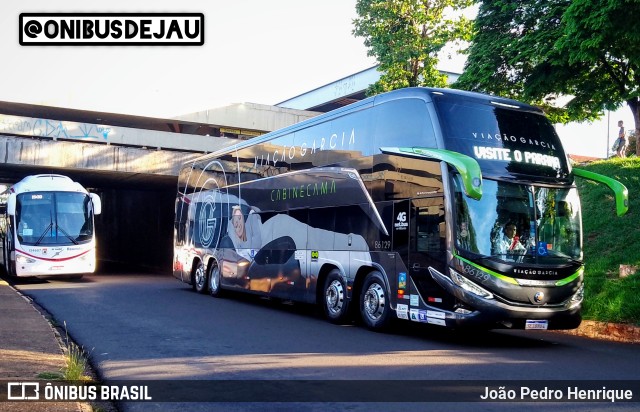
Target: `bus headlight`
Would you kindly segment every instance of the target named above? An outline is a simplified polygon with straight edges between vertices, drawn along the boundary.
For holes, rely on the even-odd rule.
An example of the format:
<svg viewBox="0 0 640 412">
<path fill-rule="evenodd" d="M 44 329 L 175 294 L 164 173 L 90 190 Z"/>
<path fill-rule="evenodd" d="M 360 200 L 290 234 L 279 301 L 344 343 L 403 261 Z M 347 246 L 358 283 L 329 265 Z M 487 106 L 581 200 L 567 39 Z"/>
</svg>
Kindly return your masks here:
<svg viewBox="0 0 640 412">
<path fill-rule="evenodd" d="M 450 272 L 451 278 L 455 283 L 463 289 L 469 292 L 486 299 L 493 299 L 494 295 L 490 292 L 471 281 L 454 270 L 450 268 Z"/>
<path fill-rule="evenodd" d="M 576 292 L 571 298 L 570 302 L 573 303 L 578 303 L 582 301 L 584 296 L 584 284 L 581 284 L 577 291 Z"/>
<path fill-rule="evenodd" d="M 16 257 L 16 263 L 24 264 L 31 263 L 35 263 L 36 261 L 36 260 L 23 255 L 17 254 Z"/>
</svg>

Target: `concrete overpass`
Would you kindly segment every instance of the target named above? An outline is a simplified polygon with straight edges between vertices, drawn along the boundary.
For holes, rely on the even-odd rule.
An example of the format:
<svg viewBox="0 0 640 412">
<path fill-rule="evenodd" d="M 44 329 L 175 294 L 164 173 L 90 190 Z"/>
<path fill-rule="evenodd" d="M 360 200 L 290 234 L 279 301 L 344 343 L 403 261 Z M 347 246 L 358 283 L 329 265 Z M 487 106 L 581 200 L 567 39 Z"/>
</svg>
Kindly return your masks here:
<svg viewBox="0 0 640 412">
<path fill-rule="evenodd" d="M 99 246 L 98 257 L 101 264 L 115 263 L 166 272 L 171 271 L 174 204 L 178 173 L 182 164 L 203 154 L 231 145 L 239 139 L 246 139 L 302 120 L 316 114 L 253 104 L 238 105 L 235 111 L 229 108 L 198 113 L 182 119 L 161 119 L 5 102 L 0 102 L 0 183 L 13 184 L 29 174 L 48 173 L 59 173 L 70 177 L 101 196 L 104 212 L 95 220 Z"/>
</svg>

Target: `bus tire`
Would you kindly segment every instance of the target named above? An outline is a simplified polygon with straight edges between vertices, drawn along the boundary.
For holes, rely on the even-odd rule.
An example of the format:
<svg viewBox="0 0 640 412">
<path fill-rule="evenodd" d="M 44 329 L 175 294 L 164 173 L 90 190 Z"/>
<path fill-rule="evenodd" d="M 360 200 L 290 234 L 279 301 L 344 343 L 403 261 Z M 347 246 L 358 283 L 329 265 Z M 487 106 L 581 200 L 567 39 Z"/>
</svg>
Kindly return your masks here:
<svg viewBox="0 0 640 412">
<path fill-rule="evenodd" d="M 348 312 L 349 302 L 347 294 L 347 287 L 345 282 L 338 269 L 333 269 L 328 275 L 324 283 L 322 298 L 322 304 L 326 318 L 332 323 L 340 324 L 345 322 L 348 317 Z"/>
<path fill-rule="evenodd" d="M 215 261 L 211 263 L 209 269 L 208 278 L 208 282 L 209 292 L 211 296 L 216 297 L 220 297 L 222 294 L 222 290 L 220 282 L 221 277 L 220 269 L 218 265 Z"/>
<path fill-rule="evenodd" d="M 192 286 L 195 291 L 199 293 L 203 294 L 207 292 L 207 284 L 208 286 L 207 277 L 207 273 L 205 269 L 204 265 L 200 260 L 198 262 L 192 276 Z"/>
<path fill-rule="evenodd" d="M 359 307 L 362 320 L 366 327 L 372 330 L 383 330 L 388 326 L 392 318 L 389 297 L 383 275 L 378 271 L 373 271 L 366 275 L 359 298 Z"/>
</svg>

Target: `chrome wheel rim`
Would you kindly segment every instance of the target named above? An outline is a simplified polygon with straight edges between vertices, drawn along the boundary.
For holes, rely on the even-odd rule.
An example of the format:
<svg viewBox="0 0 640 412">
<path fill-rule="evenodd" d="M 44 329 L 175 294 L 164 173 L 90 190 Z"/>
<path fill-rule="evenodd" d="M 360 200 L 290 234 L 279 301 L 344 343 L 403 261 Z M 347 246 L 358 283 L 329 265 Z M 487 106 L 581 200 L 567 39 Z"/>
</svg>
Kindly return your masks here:
<svg viewBox="0 0 640 412">
<path fill-rule="evenodd" d="M 204 267 L 203 265 L 199 265 L 196 269 L 195 276 L 195 281 L 197 289 L 200 290 L 204 287 L 205 277 Z"/>
<path fill-rule="evenodd" d="M 333 280 L 327 288 L 325 294 L 325 300 L 327 309 L 329 313 L 333 316 L 339 315 L 343 310 L 345 302 L 345 292 L 342 283 L 338 280 Z"/>
<path fill-rule="evenodd" d="M 386 305 L 386 299 L 384 290 L 381 285 L 377 283 L 372 283 L 368 288 L 365 293 L 363 298 L 364 308 L 364 312 L 369 319 L 376 321 L 380 319 L 384 312 Z"/>
</svg>

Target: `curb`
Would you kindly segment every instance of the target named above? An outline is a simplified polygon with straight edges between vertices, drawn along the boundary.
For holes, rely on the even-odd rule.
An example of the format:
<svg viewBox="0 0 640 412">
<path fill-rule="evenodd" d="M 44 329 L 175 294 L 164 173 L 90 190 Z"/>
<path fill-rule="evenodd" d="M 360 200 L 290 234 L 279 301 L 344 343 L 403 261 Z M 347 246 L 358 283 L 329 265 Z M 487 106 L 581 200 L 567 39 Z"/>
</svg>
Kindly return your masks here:
<svg viewBox="0 0 640 412">
<path fill-rule="evenodd" d="M 640 326 L 625 324 L 592 321 L 588 320 L 583 320 L 579 327 L 573 330 L 568 330 L 562 331 L 563 333 L 578 336 L 582 336 L 597 339 L 610 341 L 636 344 L 640 344 Z"/>
<path fill-rule="evenodd" d="M 12 290 L 30 306 L 37 314 L 41 316 L 52 331 L 53 337 L 57 344 L 63 357 L 67 360 L 69 352 L 68 345 L 69 337 L 62 335 L 62 328 L 55 325 L 53 316 L 36 302 L 28 296 L 24 294 L 4 279 L 0 278 L 0 287 L 6 286 Z M 81 401 L 76 402 L 70 401 L 64 401 L 61 406 L 57 402 L 48 403 L 44 403 L 45 410 L 66 410 L 75 409 L 79 412 L 91 412 L 95 410 L 110 411 L 116 411 L 117 409 L 106 402 L 99 402 L 93 403 Z M 89 372 L 92 376 L 96 376 L 92 366 L 88 363 Z M 24 376 L 19 376 L 18 379 L 41 379 L 39 378 L 31 378 Z M 29 405 L 37 411 L 42 410 L 35 405 Z M 4 411 L 2 405 L 0 405 L 0 411 Z M 12 409 L 16 411 L 21 409 Z"/>
</svg>

